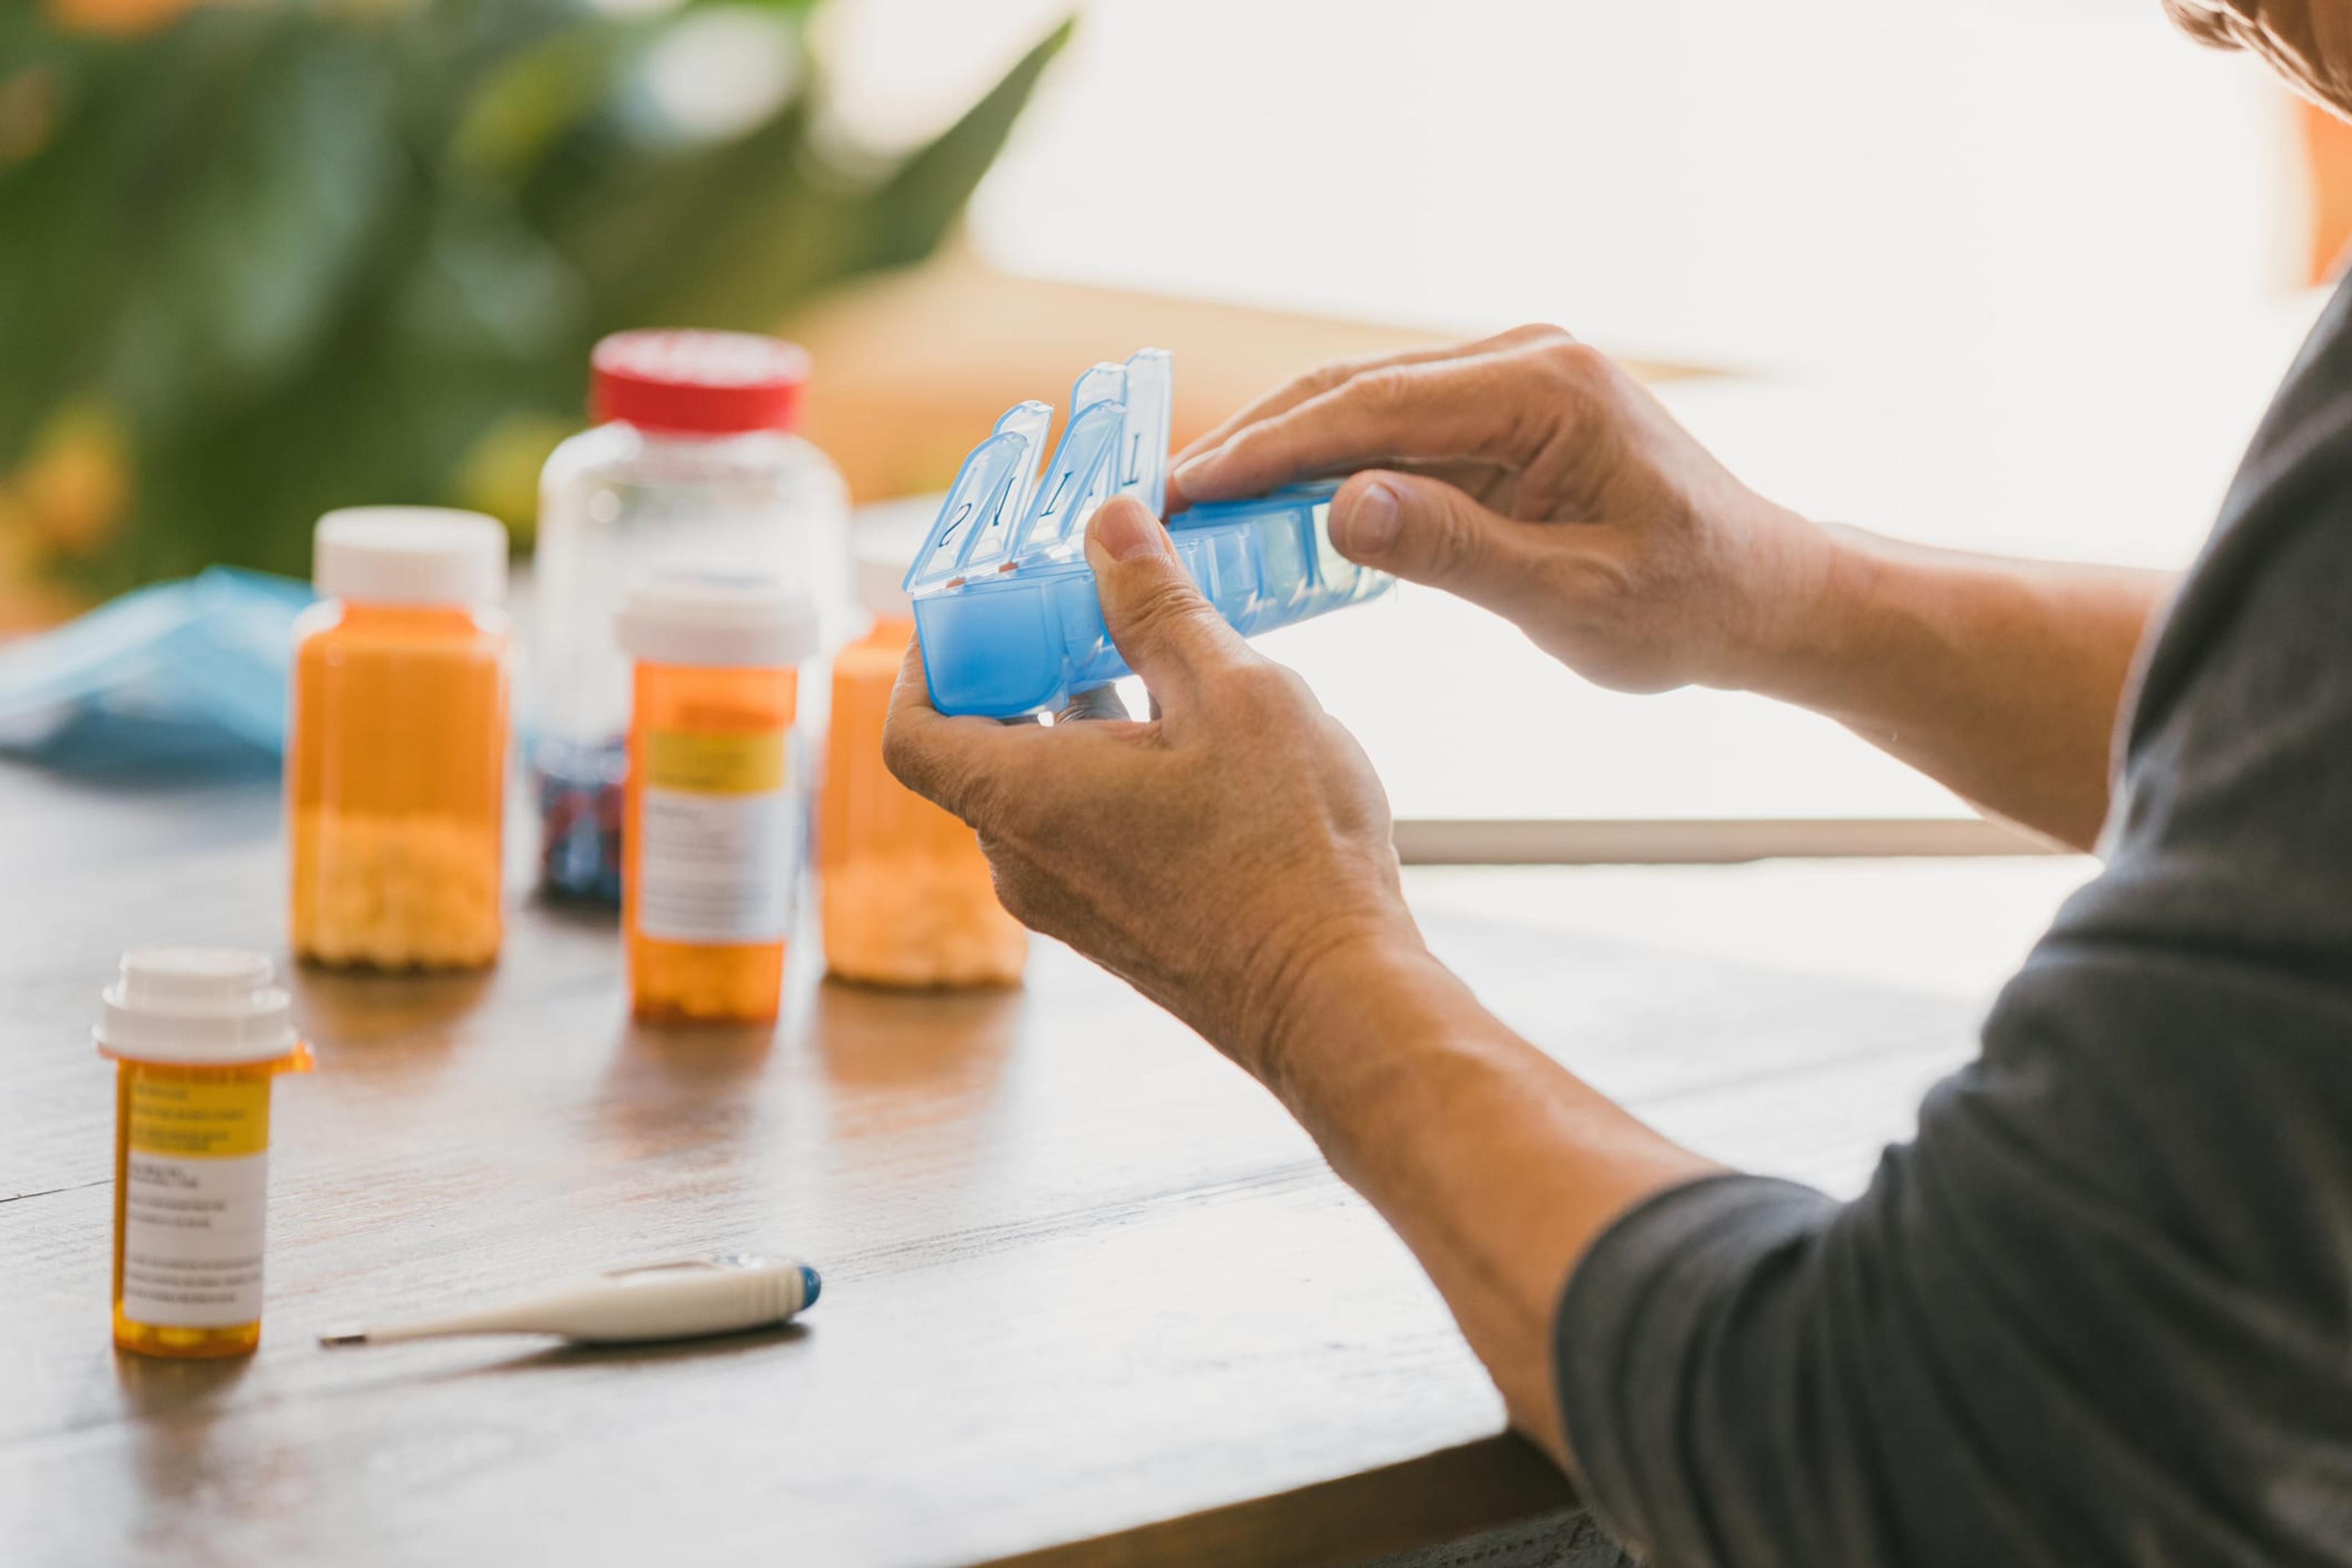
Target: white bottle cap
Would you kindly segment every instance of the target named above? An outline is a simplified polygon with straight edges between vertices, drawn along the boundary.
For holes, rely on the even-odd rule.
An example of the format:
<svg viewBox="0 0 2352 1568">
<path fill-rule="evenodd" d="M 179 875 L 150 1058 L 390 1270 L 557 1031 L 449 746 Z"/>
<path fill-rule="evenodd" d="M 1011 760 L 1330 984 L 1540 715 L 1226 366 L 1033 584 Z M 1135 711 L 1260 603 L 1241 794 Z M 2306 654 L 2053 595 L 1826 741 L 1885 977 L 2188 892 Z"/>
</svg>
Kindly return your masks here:
<svg viewBox="0 0 2352 1568">
<path fill-rule="evenodd" d="M 509 545 L 506 529 L 496 520 L 481 513 L 428 507 L 379 506 L 339 510 L 321 516 L 314 531 L 313 584 L 322 595 L 343 600 L 412 605 L 459 605 L 497 603 L 504 597 Z"/>
<path fill-rule="evenodd" d="M 267 954 L 241 950 L 190 947 L 134 949 L 122 955 L 118 980 L 102 993 L 102 1016 L 93 1036 L 102 1054 L 147 1061 L 198 1065 L 236 1065 L 274 1060 L 299 1049 L 287 990 L 272 984 L 272 966 Z"/>
<path fill-rule="evenodd" d="M 859 602 L 868 613 L 879 618 L 907 618 L 912 616 L 912 603 L 902 584 L 910 562 L 895 554 L 877 558 L 861 544 L 856 564 L 856 581 Z"/>
<path fill-rule="evenodd" d="M 939 511 L 941 497 L 930 496 L 883 502 L 860 508 L 851 521 L 857 598 L 864 608 L 877 617 L 905 618 L 912 615 L 911 601 L 902 584 Z"/>
<path fill-rule="evenodd" d="M 677 573 L 644 578 L 632 584 L 614 622 L 615 635 L 623 649 L 636 660 L 656 664 L 717 668 L 771 668 L 796 665 L 814 655 L 820 645 L 817 617 L 811 600 L 772 579 Z"/>
</svg>

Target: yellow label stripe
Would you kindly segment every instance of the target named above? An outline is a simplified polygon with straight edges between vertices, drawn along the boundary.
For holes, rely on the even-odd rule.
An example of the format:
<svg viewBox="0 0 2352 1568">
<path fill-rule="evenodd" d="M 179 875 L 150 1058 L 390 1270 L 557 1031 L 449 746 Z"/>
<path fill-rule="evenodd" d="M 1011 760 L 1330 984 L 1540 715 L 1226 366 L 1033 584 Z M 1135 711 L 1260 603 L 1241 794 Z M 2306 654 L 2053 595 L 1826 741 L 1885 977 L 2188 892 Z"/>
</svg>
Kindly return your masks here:
<svg viewBox="0 0 2352 1568">
<path fill-rule="evenodd" d="M 785 737 L 782 731 L 752 732 L 656 731 L 647 735 L 647 784 L 653 787 L 710 794 L 753 794 L 777 791 L 783 786 L 785 769 Z"/>
<path fill-rule="evenodd" d="M 267 1078 L 172 1079 L 141 1076 L 133 1079 L 130 1100 L 129 1147 L 142 1153 L 173 1156 L 231 1157 L 262 1153 L 268 1146 L 270 1083 Z"/>
</svg>

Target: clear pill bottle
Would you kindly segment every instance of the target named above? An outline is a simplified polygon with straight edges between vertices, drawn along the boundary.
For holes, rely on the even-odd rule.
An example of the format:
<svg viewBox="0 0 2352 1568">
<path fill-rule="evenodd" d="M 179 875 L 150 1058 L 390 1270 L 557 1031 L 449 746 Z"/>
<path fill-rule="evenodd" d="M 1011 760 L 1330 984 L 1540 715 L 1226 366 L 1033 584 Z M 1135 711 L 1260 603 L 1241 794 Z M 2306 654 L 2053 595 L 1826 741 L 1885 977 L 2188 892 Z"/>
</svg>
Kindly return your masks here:
<svg viewBox="0 0 2352 1568">
<path fill-rule="evenodd" d="M 859 597 L 875 620 L 866 636 L 842 650 L 835 661 L 826 763 L 818 809 L 817 854 L 824 953 L 829 973 L 846 981 L 908 988 L 1018 984 L 1026 958 L 1026 931 L 997 901 L 990 871 L 971 827 L 899 784 L 882 762 L 882 735 L 893 686 L 915 631 L 911 607 L 900 583 L 908 563 L 900 552 L 861 544 L 856 565 Z"/>
<path fill-rule="evenodd" d="M 795 919 L 806 818 L 792 747 L 800 665 L 818 647 L 816 616 L 807 599 L 772 580 L 671 574 L 645 579 L 629 592 L 615 623 L 620 644 L 634 662 L 624 834 L 624 911 L 633 1014 L 646 1023 L 766 1024 L 779 1014 L 787 941 Z"/>
<path fill-rule="evenodd" d="M 846 486 L 823 452 L 793 433 L 809 375 L 808 357 L 797 346 L 753 334 L 681 331 L 619 332 L 600 342 L 592 356 L 592 427 L 552 453 L 542 473 L 533 578 L 535 614 L 529 699 L 534 784 L 541 813 L 541 884 L 556 896 L 613 905 L 620 900 L 619 826 L 630 702 L 629 666 L 614 642 L 614 620 L 628 585 L 650 573 L 690 573 L 774 578 L 811 600 L 825 626 L 847 621 Z"/>
<path fill-rule="evenodd" d="M 271 1086 L 278 1074 L 309 1070 L 311 1056 L 292 1027 L 289 994 L 273 984 L 269 960 L 262 953 L 222 949 L 136 949 L 122 956 L 118 979 L 104 991 L 94 1042 L 117 1068 L 112 1307 L 113 1342 L 121 1350 L 166 1358 L 207 1358 L 249 1353 L 260 1339 Z"/>
<path fill-rule="evenodd" d="M 501 609 L 508 550 L 505 528 L 488 516 L 434 509 L 385 507 L 335 511 L 320 520 L 314 540 L 314 584 L 324 598 L 297 620 L 287 786 L 292 866 L 292 944 L 298 957 L 324 963 L 396 969 L 475 967 L 494 963 L 500 944 L 501 830 L 509 730 L 508 624 Z"/>
</svg>

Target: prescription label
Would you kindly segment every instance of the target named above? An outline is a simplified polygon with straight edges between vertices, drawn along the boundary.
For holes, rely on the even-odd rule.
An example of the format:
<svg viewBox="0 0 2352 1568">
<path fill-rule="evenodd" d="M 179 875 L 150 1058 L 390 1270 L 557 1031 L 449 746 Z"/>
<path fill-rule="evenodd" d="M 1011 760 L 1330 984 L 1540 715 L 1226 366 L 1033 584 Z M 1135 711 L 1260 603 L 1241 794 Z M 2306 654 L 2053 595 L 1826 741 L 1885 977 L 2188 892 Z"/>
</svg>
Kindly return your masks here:
<svg viewBox="0 0 2352 1568">
<path fill-rule="evenodd" d="M 788 933 L 799 867 L 800 823 L 787 785 L 783 733 L 755 734 L 656 732 L 648 737 L 646 780 L 641 795 L 637 868 L 637 928 L 646 938 L 680 942 L 738 944 L 782 941 Z"/>
<path fill-rule="evenodd" d="M 647 736 L 647 784 L 656 787 L 700 793 L 749 794 L 776 792 L 783 787 L 785 776 L 785 734 L 781 731 L 747 732 L 656 731 Z"/>
<path fill-rule="evenodd" d="M 131 1087 L 123 1203 L 123 1311 L 133 1322 L 173 1327 L 224 1327 L 257 1321 L 261 1315 L 270 1083 L 265 1078 L 170 1079 L 142 1076 Z"/>
</svg>

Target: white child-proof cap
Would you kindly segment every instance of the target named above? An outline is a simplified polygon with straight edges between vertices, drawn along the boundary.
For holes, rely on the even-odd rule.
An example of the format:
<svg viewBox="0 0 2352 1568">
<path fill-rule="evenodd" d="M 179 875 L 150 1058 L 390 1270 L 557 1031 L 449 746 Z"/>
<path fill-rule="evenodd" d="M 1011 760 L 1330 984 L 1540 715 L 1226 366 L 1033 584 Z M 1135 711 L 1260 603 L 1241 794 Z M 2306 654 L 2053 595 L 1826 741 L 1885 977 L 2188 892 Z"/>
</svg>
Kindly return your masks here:
<svg viewBox="0 0 2352 1568">
<path fill-rule="evenodd" d="M 134 949 L 123 953 L 117 980 L 102 993 L 102 1014 L 93 1036 L 102 1054 L 147 1061 L 200 1065 L 249 1064 L 278 1059 L 301 1049 L 292 1021 L 289 992 L 272 984 L 272 966 L 266 953 L 233 949 L 186 947 Z"/>
<path fill-rule="evenodd" d="M 412 605 L 458 605 L 498 603 L 505 595 L 509 542 L 504 525 L 485 514 L 448 509 L 405 506 L 378 506 L 339 510 L 321 516 L 314 531 L 313 584 L 322 595 L 343 600 Z"/>
<path fill-rule="evenodd" d="M 903 619 L 912 616 L 912 602 L 902 584 L 911 558 L 882 551 L 868 542 L 860 542 L 856 566 L 856 584 L 861 605 L 875 617 Z"/>
<path fill-rule="evenodd" d="M 818 618 L 811 600 L 773 579 L 681 574 L 641 578 L 631 586 L 614 624 L 619 646 L 635 659 L 653 664 L 719 668 L 764 668 L 796 665 L 816 653 L 819 644 Z"/>
<path fill-rule="evenodd" d="M 912 615 L 911 601 L 903 582 L 939 511 L 940 497 L 927 496 L 907 500 L 879 502 L 859 509 L 852 522 L 856 590 L 862 608 L 878 618 L 907 618 Z"/>
</svg>

